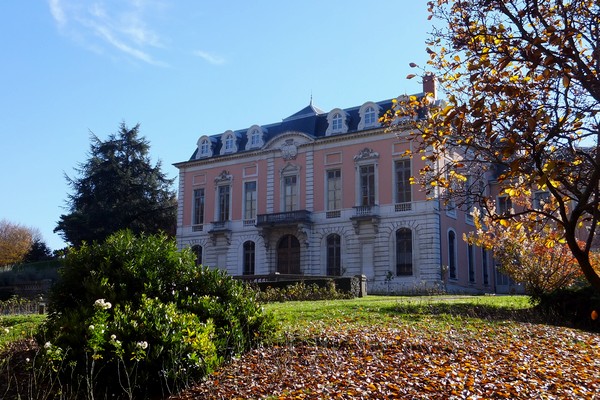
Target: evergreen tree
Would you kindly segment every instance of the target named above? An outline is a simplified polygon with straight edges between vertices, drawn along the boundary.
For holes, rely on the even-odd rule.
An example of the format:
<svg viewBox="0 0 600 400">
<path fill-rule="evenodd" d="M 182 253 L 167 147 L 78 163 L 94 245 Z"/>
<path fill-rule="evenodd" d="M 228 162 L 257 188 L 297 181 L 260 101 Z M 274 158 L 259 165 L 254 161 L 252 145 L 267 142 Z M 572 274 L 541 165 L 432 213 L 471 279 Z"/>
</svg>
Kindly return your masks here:
<svg viewBox="0 0 600 400">
<path fill-rule="evenodd" d="M 130 130 L 123 121 L 117 134 L 112 134 L 105 142 L 92 134 L 89 158 L 76 169 L 80 176 L 75 179 L 66 176 L 67 181 L 74 191 L 68 198 L 69 214 L 62 214 L 55 230 L 68 242 L 75 246 L 79 246 L 84 242 L 102 241 L 112 233 L 122 229 L 128 229 L 135 233 L 152 233 L 164 232 L 171 235 L 175 233 L 177 204 L 175 194 L 170 187 L 175 179 L 168 179 L 161 171 L 161 162 L 152 165 L 149 155 L 149 143 L 144 137 L 138 137 L 139 123 Z"/>
</svg>

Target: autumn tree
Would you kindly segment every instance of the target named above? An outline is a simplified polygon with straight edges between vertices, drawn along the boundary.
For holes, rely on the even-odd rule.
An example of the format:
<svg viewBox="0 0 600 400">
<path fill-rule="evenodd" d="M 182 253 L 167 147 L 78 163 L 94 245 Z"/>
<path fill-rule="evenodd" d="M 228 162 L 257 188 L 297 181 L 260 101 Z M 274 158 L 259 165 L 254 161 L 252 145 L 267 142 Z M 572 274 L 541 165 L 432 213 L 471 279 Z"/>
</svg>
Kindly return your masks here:
<svg viewBox="0 0 600 400">
<path fill-rule="evenodd" d="M 4 219 L 0 221 L 0 267 L 15 264 L 22 261 L 31 248 L 33 241 L 33 235 L 31 229 Z"/>
<path fill-rule="evenodd" d="M 104 141 L 92 134 L 88 160 L 76 169 L 80 176 L 76 178 L 65 177 L 74 191 L 68 198 L 69 213 L 62 215 L 54 231 L 59 232 L 65 240 L 73 245 L 78 246 L 85 242 L 102 241 L 111 234 L 122 229 L 128 229 L 133 232 L 151 234 L 161 232 L 174 235 L 176 220 L 176 194 L 170 189 L 174 179 L 168 179 L 161 170 L 161 163 L 152 164 L 149 154 L 149 142 L 144 138 L 139 136 L 139 124 L 130 129 L 122 122 L 118 134 L 112 134 Z"/>
<path fill-rule="evenodd" d="M 535 226 L 529 223 L 526 215 L 514 217 L 510 224 L 505 220 L 495 224 L 490 215 L 475 212 L 474 221 L 476 229 L 465 235 L 465 240 L 470 244 L 494 251 L 494 258 L 501 271 L 512 278 L 516 282 L 524 285 L 527 293 L 536 301 L 540 300 L 542 296 L 570 286 L 577 282 L 581 276 L 581 270 L 571 252 L 558 231 L 547 225 Z M 490 205 L 488 209 L 492 210 L 494 206 Z"/>
<path fill-rule="evenodd" d="M 420 74 L 435 74 L 448 97 L 444 105 L 433 104 L 431 97 L 411 98 L 398 104 L 390 120 L 409 120 L 416 151 L 431 163 L 422 171 L 421 182 L 431 190 L 442 190 L 447 193 L 457 192 L 466 202 L 479 201 L 481 207 L 495 222 L 516 223 L 515 217 L 522 215 L 532 227 L 550 224 L 565 242 L 588 281 L 600 290 L 600 277 L 595 271 L 590 260 L 590 253 L 596 241 L 600 202 L 600 127 L 599 123 L 600 99 L 600 3 L 594 0 L 534 0 L 437 0 L 428 2 L 431 16 L 437 23 L 427 47 L 430 58 L 428 65 L 420 68 Z M 497 213 L 485 206 L 495 194 L 510 196 L 514 206 L 512 212 Z M 427 118 L 414 118 L 416 110 L 428 110 Z M 479 182 L 472 187 L 466 182 Z"/>
</svg>

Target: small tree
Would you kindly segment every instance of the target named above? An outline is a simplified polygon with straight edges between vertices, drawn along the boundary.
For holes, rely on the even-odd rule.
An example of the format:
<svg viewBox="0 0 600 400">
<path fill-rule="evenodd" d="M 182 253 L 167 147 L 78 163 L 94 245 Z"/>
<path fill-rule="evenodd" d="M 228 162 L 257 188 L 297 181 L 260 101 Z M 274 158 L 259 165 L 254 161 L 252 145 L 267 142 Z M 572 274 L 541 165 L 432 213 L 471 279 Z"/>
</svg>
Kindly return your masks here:
<svg viewBox="0 0 600 400">
<path fill-rule="evenodd" d="M 62 215 L 54 231 L 59 232 L 64 239 L 73 245 L 78 246 L 85 242 L 102 241 L 112 233 L 122 229 L 129 229 L 136 233 L 151 233 L 164 232 L 174 235 L 176 222 L 176 194 L 170 189 L 174 179 L 167 179 L 161 171 L 161 162 L 152 165 L 149 155 L 149 143 L 143 138 L 138 137 L 139 124 L 130 129 L 122 122 L 118 134 L 110 135 L 106 142 L 93 135 L 88 160 L 77 168 L 80 177 L 73 179 L 66 177 L 68 182 L 75 192 L 68 197 L 69 213 Z"/>
<path fill-rule="evenodd" d="M 429 95 L 422 99 L 414 98 L 398 104 L 393 118 L 414 116 L 417 110 L 428 118 L 408 119 L 414 149 L 431 162 L 423 171 L 422 181 L 432 192 L 441 187 L 451 194 L 474 174 L 493 175 L 493 181 L 488 179 L 500 193 L 524 201 L 514 206 L 515 213 L 494 214 L 491 223 L 521 223 L 515 216 L 526 215 L 534 221 L 542 220 L 554 227 L 565 242 L 586 278 L 596 289 L 600 289 L 600 275 L 594 270 L 590 257 L 594 247 L 600 213 L 600 2 L 589 0 L 556 1 L 552 0 L 434 0 L 428 2 L 432 17 L 442 24 L 433 32 L 427 50 L 430 56 L 429 67 L 438 78 L 448 96 L 446 104 L 432 104 Z M 484 212 L 491 192 L 483 187 L 465 191 L 467 202 L 479 200 Z M 536 190 L 546 192 L 543 207 L 532 200 Z"/>
<path fill-rule="evenodd" d="M 18 224 L 12 223 L 4 219 L 0 221 L 0 267 L 22 262 L 24 258 L 31 249 L 33 241 L 33 233 L 31 229 Z"/>
<path fill-rule="evenodd" d="M 546 226 L 534 225 L 528 220 L 521 217 L 520 221 L 496 223 L 488 216 L 483 216 L 482 220 L 479 213 L 475 212 L 474 221 L 477 230 L 466 235 L 464 239 L 470 244 L 479 246 L 492 251 L 501 271 L 511 277 L 515 282 L 524 284 L 527 292 L 534 301 L 539 301 L 542 295 L 550 294 L 559 289 L 569 287 L 582 277 L 578 264 L 565 242 L 560 236 L 558 232 Z"/>
</svg>

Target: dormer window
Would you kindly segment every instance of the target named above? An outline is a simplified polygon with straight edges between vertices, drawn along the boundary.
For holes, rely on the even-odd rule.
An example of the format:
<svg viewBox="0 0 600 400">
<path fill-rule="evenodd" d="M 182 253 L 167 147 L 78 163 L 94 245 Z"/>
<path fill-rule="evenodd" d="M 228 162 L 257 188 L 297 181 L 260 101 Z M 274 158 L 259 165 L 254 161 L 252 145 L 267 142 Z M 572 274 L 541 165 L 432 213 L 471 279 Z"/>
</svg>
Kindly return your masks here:
<svg viewBox="0 0 600 400">
<path fill-rule="evenodd" d="M 233 150 L 234 142 L 233 135 L 229 135 L 226 137 L 225 144 L 225 151 L 228 152 Z"/>
<path fill-rule="evenodd" d="M 374 124 L 376 121 L 376 116 L 374 108 L 369 106 L 366 110 L 365 115 L 365 125 L 369 126 Z"/>
<path fill-rule="evenodd" d="M 224 154 L 228 154 L 237 152 L 237 148 L 236 137 L 233 131 L 226 131 L 221 137 L 221 139 L 222 145 L 220 154 L 222 155 Z"/>
<path fill-rule="evenodd" d="M 246 140 L 247 138 L 246 146 L 245 150 L 256 149 L 261 148 L 264 144 L 264 136 L 265 130 L 258 125 L 254 125 L 249 128 L 246 134 Z"/>
<path fill-rule="evenodd" d="M 254 147 L 258 146 L 260 141 L 260 132 L 257 130 L 256 130 L 252 132 L 251 137 L 251 146 Z"/>
<path fill-rule="evenodd" d="M 342 117 L 340 113 L 336 113 L 333 117 L 332 122 L 332 131 L 335 132 L 341 131 L 342 127 Z"/>
<path fill-rule="evenodd" d="M 259 149 L 265 145 L 264 136 L 266 130 L 257 125 L 252 125 L 246 133 L 246 150 Z"/>
<path fill-rule="evenodd" d="M 359 111 L 360 121 L 358 126 L 358 130 L 362 130 L 371 128 L 375 128 L 380 126 L 379 120 L 379 116 L 380 108 L 376 103 L 368 102 L 362 105 Z"/>
<path fill-rule="evenodd" d="M 347 116 L 346 112 L 340 109 L 334 109 L 329 113 L 327 118 L 328 122 L 328 127 L 326 132 L 326 136 L 339 133 L 344 133 L 348 132 L 348 127 Z"/>
<path fill-rule="evenodd" d="M 198 141 L 197 144 L 198 148 L 196 156 L 196 158 L 203 158 L 212 156 L 212 148 L 210 139 L 206 136 L 202 136 Z"/>
</svg>

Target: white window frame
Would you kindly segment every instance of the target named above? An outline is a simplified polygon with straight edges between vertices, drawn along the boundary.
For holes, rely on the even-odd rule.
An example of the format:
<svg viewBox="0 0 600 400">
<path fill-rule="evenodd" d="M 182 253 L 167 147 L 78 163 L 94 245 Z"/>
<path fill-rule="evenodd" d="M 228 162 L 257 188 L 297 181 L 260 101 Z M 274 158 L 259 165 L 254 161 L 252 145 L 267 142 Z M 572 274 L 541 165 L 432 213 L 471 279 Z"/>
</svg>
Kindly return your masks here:
<svg viewBox="0 0 600 400">
<path fill-rule="evenodd" d="M 326 170 L 325 177 L 325 207 L 326 211 L 338 211 L 342 209 L 343 203 L 342 173 L 342 170 L 339 168 L 335 168 Z M 336 173 L 339 175 L 334 179 L 337 181 L 337 185 L 335 186 L 334 191 L 330 190 L 330 173 Z M 333 192 L 335 199 L 330 199 Z M 331 207 L 332 200 L 334 205 Z"/>
<path fill-rule="evenodd" d="M 250 181 L 245 181 L 243 187 L 244 189 L 242 211 L 243 212 L 244 224 L 250 223 L 251 221 L 255 221 L 257 213 L 257 208 L 258 202 L 257 195 L 258 183 L 254 179 Z M 248 184 L 254 184 L 254 191 L 248 191 Z M 248 200 L 248 193 L 253 193 L 253 198 Z M 252 206 L 249 210 L 248 206 L 247 208 L 249 200 L 251 201 Z M 249 211 L 251 215 L 248 215 Z"/>
</svg>

